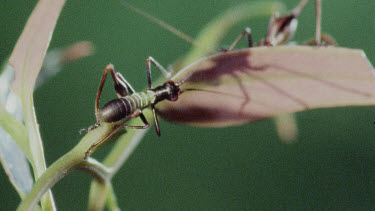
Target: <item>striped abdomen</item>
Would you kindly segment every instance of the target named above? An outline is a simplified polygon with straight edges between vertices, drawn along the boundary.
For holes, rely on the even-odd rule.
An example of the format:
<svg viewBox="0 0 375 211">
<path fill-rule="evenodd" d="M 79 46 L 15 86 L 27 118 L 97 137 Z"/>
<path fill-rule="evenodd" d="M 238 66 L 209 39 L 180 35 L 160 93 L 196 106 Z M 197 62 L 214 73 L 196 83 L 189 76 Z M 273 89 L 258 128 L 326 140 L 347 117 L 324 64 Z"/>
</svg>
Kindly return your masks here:
<svg viewBox="0 0 375 211">
<path fill-rule="evenodd" d="M 155 101 L 155 93 L 149 90 L 144 92 L 135 93 L 131 95 L 115 99 L 105 104 L 98 112 L 97 116 L 97 120 L 101 122 L 115 122 L 121 120 L 129 115 L 137 109 L 143 109 L 148 106 Z"/>
</svg>

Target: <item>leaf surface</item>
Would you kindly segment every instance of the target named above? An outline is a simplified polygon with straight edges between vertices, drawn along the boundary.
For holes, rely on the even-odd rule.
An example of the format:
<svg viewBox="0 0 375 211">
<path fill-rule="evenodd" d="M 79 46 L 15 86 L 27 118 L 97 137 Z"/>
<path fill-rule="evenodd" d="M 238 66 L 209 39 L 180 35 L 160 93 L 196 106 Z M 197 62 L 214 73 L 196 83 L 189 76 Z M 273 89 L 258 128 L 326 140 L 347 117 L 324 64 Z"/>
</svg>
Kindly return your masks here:
<svg viewBox="0 0 375 211">
<path fill-rule="evenodd" d="M 20 37 L 17 42 L 9 59 L 9 65 L 13 67 L 15 71 L 15 79 L 12 84 L 12 88 L 15 94 L 20 97 L 28 139 L 28 145 L 31 159 L 30 162 L 33 168 L 35 179 L 42 175 L 46 168 L 44 157 L 42 141 L 40 136 L 39 129 L 34 109 L 33 98 L 33 92 L 35 83 L 40 70 L 53 33 L 54 28 L 61 11 L 65 3 L 65 0 L 56 0 L 52 1 L 48 0 L 40 0 L 37 4 L 28 20 Z M 44 209 L 55 210 L 55 206 L 51 192 L 49 191 L 42 199 L 41 205 Z M 20 149 L 24 149 L 21 145 Z"/>
<path fill-rule="evenodd" d="M 50 1 L 46 0 L 41 0 L 39 2 L 28 20 L 26 25 L 9 59 L 9 63 L 16 71 L 15 81 L 12 85 L 16 94 L 20 95 L 21 87 L 25 90 L 32 92 L 39 72 L 43 63 L 44 57 L 48 48 L 54 28 L 65 1 L 65 0 Z"/>
<path fill-rule="evenodd" d="M 358 105 L 375 105 L 375 85 L 374 70 L 362 50 L 331 47 L 285 46 L 279 47 L 259 47 L 217 54 L 194 63 L 178 72 L 172 79 L 178 81 L 188 78 L 181 88 L 194 89 L 201 89 L 201 91 L 188 91 L 182 94 L 176 102 L 161 102 L 157 106 L 160 115 L 167 120 L 194 126 L 211 127 L 218 127 L 238 125 L 286 113 L 295 112 L 318 108 Z"/>
</svg>

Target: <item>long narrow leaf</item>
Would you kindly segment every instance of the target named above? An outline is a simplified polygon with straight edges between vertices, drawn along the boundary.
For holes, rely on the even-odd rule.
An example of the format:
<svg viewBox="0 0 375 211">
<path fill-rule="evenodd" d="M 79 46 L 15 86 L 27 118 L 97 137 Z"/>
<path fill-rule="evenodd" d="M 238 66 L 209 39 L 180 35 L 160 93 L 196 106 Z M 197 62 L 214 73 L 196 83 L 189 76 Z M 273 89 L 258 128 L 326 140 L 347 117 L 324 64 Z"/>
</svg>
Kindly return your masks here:
<svg viewBox="0 0 375 211">
<path fill-rule="evenodd" d="M 32 158 L 31 163 L 33 167 L 35 177 L 38 178 L 45 171 L 46 167 L 43 150 L 42 142 L 40 136 L 33 105 L 33 91 L 36 80 L 44 59 L 55 26 L 59 15 L 66 0 L 57 0 L 53 1 L 45 0 L 40 0 L 37 4 L 26 25 L 9 59 L 9 64 L 16 70 L 15 80 L 13 83 L 12 87 L 15 92 L 21 99 L 21 100 L 25 123 L 29 140 L 29 145 L 31 157 Z M 42 199 L 42 206 L 45 208 L 54 209 L 54 204 L 51 192 L 49 192 L 47 196 Z"/>
<path fill-rule="evenodd" d="M 14 70 L 8 66 L 2 72 L 0 76 L 0 150 L 0 160 L 13 186 L 14 186 L 21 198 L 30 191 L 33 181 L 26 155 L 30 158 L 30 155 L 26 144 L 27 140 L 24 126 L 21 122 L 23 121 L 22 110 L 21 104 L 18 98 L 10 89 L 10 84 L 14 79 Z M 21 150 L 19 146 L 21 146 L 23 150 Z"/>
<path fill-rule="evenodd" d="M 177 102 L 162 102 L 158 104 L 159 113 L 164 118 L 171 121 L 195 126 L 214 127 L 237 125 L 275 116 L 287 112 L 294 112 L 317 108 L 358 105 L 375 105 L 375 85 L 374 70 L 361 50 L 354 50 L 342 48 L 291 46 L 270 48 L 264 47 L 247 49 L 219 54 L 203 59 L 180 71 L 173 79 L 178 81 L 188 77 L 188 81 L 184 84 L 184 88 L 200 89 L 203 91 L 188 91 L 182 94 Z"/>
<path fill-rule="evenodd" d="M 13 140 L 9 134 L 7 134 L 0 126 L 0 134 L 1 138 L 0 143 L 0 160 L 11 182 L 17 191 L 20 196 L 22 197 L 30 191 L 33 183 L 32 175 L 31 174 L 27 160 L 21 149 L 18 146 Z"/>
<path fill-rule="evenodd" d="M 12 86 L 17 95 L 21 95 L 22 92 L 32 93 L 36 79 L 43 63 L 44 57 L 48 48 L 57 19 L 66 0 L 58 0 L 54 1 L 44 0 L 40 0 L 30 17 L 9 59 L 9 63 L 16 71 L 16 77 Z"/>
</svg>

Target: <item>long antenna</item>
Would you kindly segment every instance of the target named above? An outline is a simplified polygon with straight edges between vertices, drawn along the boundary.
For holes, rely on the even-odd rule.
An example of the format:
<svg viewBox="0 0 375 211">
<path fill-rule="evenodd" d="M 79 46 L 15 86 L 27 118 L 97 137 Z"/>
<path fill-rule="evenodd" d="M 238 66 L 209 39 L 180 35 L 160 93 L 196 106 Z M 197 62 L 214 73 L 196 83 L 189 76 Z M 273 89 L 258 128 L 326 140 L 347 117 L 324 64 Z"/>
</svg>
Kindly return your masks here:
<svg viewBox="0 0 375 211">
<path fill-rule="evenodd" d="M 293 9 L 292 14 L 296 16 L 297 18 L 301 12 L 308 2 L 310 0 L 303 0 Z"/>
<path fill-rule="evenodd" d="M 203 47 L 191 37 L 172 26 L 157 18 L 135 7 L 124 1 L 120 0 L 115 0 L 119 3 L 125 7 L 133 11 L 146 18 L 159 25 L 163 28 L 174 34 L 182 39 L 195 46 L 206 51 L 210 52 L 212 51 L 211 49 L 207 49 Z"/>
</svg>

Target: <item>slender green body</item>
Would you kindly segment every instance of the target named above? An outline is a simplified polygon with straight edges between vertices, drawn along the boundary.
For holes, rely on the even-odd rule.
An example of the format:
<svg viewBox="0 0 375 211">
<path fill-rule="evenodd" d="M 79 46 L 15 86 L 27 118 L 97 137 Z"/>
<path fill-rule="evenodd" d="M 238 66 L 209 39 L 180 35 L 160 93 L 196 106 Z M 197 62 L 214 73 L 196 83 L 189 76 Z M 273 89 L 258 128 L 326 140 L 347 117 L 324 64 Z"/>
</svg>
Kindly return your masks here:
<svg viewBox="0 0 375 211">
<path fill-rule="evenodd" d="M 160 86 L 148 90 L 144 92 L 140 92 L 114 99 L 103 106 L 97 113 L 97 118 L 98 122 L 115 122 L 125 118 L 132 114 L 135 110 L 139 109 L 142 110 L 148 106 L 152 106 L 161 101 L 165 100 L 176 101 L 181 92 L 178 85 L 172 81 L 168 81 Z"/>
<path fill-rule="evenodd" d="M 156 92 L 153 90 L 146 90 L 148 91 L 135 93 L 124 97 L 117 98 L 107 103 L 99 110 L 98 115 L 98 120 L 102 122 L 115 122 L 120 120 L 128 116 L 132 113 L 137 109 L 141 109 L 142 110 L 150 105 L 155 103 L 156 97 Z"/>
</svg>

